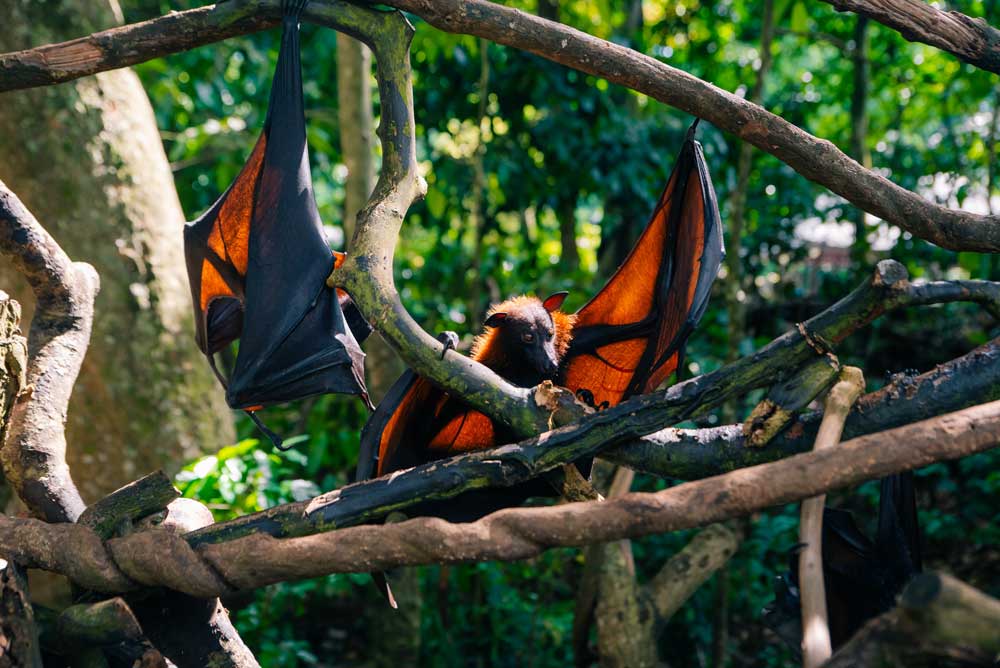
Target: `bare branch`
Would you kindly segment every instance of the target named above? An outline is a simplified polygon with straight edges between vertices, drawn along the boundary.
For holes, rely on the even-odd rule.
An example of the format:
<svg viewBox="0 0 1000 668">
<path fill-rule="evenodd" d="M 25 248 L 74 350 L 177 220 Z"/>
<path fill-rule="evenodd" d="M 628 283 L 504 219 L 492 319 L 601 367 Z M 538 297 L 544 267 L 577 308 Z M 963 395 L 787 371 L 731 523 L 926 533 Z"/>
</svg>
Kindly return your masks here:
<svg viewBox="0 0 1000 668">
<path fill-rule="evenodd" d="M 974 19 L 955 11 L 943 11 L 922 0 L 822 0 L 834 6 L 839 11 L 850 11 L 870 18 L 898 31 L 905 39 L 930 45 L 951 53 L 964 61 L 982 69 L 1000 74 L 1000 32 L 991 26 L 983 19 Z"/>
<path fill-rule="evenodd" d="M 782 160 L 805 177 L 844 197 L 856 206 L 937 245 L 955 250 L 1000 251 L 1000 217 L 979 215 L 936 205 L 861 166 L 829 142 L 815 137 L 757 105 L 655 59 L 557 23 L 484 0 L 392 0 L 389 4 L 417 15 L 443 31 L 481 36 L 504 45 L 515 47 L 637 91 L 706 120 Z"/>
<path fill-rule="evenodd" d="M 722 524 L 713 524 L 700 532 L 678 553 L 669 559 L 657 574 L 645 587 L 661 622 L 664 623 L 675 614 L 710 576 L 725 565 L 735 553 L 742 539 L 738 532 Z"/>
<path fill-rule="evenodd" d="M 5 474 L 27 506 L 36 514 L 54 522 L 75 521 L 85 507 L 71 478 L 65 459 L 66 445 L 64 428 L 69 401 L 89 340 L 93 316 L 93 302 L 100 285 L 96 270 L 87 263 L 73 263 L 14 194 L 0 181 L 0 250 L 28 280 L 38 302 L 29 333 L 28 385 L 13 408 L 6 442 L 0 452 Z"/>
<path fill-rule="evenodd" d="M 165 586 L 201 598 L 285 581 L 343 572 L 374 572 L 408 565 L 530 558 L 549 548 L 594 544 L 706 525 L 903 471 L 988 450 L 1000 443 L 1000 401 L 884 432 L 855 439 L 837 447 L 804 454 L 653 493 L 632 493 L 618 499 L 544 507 L 507 509 L 470 524 L 451 524 L 435 518 L 420 518 L 392 524 L 362 526 L 297 538 L 279 539 L 259 534 L 192 549 L 186 540 L 165 530 L 152 530 L 102 542 L 89 528 L 0 516 L 0 544 L 8 546 L 12 557 L 25 565 L 60 572 L 88 588 L 115 594 L 138 586 Z"/>
<path fill-rule="evenodd" d="M 393 280 L 393 256 L 403 219 L 410 205 L 426 193 L 426 183 L 419 173 L 416 158 L 415 124 L 409 50 L 413 30 L 400 13 L 380 14 L 382 24 L 376 32 L 359 37 L 373 50 L 377 66 L 376 75 L 380 91 L 381 119 L 378 132 L 383 154 L 382 168 L 374 191 L 364 209 L 358 214 L 355 234 L 348 248 L 348 260 L 330 276 L 329 283 L 347 290 L 369 321 L 413 370 L 526 436 L 545 430 L 550 413 L 537 405 L 530 390 L 514 386 L 481 364 L 452 351 L 441 357 L 445 350 L 440 342 L 419 327 L 402 305 Z"/>
<path fill-rule="evenodd" d="M 802 644 L 803 668 L 817 668 L 831 656 L 832 650 L 828 620 L 822 558 L 822 535 L 825 494 L 804 500 L 801 505 L 799 542 L 805 546 L 799 555 L 799 578 L 801 594 Z M 824 414 L 814 446 L 814 452 L 832 448 L 840 442 L 846 418 L 856 400 L 864 390 L 864 378 L 861 370 L 855 367 L 845 367 L 840 373 L 839 379 L 829 392 L 824 403 Z"/>
</svg>

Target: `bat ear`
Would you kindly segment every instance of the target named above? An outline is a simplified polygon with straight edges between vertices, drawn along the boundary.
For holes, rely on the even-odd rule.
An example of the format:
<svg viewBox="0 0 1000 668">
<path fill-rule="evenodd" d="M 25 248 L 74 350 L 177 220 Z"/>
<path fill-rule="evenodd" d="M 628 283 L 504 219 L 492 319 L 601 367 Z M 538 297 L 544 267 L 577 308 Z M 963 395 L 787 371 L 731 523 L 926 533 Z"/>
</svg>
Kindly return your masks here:
<svg viewBox="0 0 1000 668">
<path fill-rule="evenodd" d="M 565 291 L 561 291 L 553 294 L 548 297 L 542 302 L 543 306 L 548 312 L 559 310 L 569 293 Z"/>
<path fill-rule="evenodd" d="M 492 314 L 488 317 L 484 323 L 484 326 L 489 327 L 497 327 L 506 319 L 508 314 L 505 312 L 497 312 Z"/>
</svg>

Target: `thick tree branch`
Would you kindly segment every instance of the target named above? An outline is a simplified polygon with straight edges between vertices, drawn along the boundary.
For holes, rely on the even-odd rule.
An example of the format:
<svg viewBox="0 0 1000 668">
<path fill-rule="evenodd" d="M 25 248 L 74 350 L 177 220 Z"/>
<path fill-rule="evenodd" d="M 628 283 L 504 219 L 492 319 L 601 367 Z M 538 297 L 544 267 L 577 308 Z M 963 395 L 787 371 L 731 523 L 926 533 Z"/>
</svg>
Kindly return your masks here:
<svg viewBox="0 0 1000 668">
<path fill-rule="evenodd" d="M 714 524 L 701 531 L 678 553 L 669 559 L 645 588 L 661 624 L 668 621 L 712 574 L 724 566 L 736 552 L 743 538 L 738 532 L 723 524 Z"/>
<path fill-rule="evenodd" d="M 981 19 L 974 19 L 955 11 L 943 11 L 922 0 L 824 0 L 840 11 L 850 11 L 870 18 L 898 31 L 905 39 L 930 45 L 951 53 L 964 61 L 982 69 L 1000 74 L 1000 32 Z"/>
<path fill-rule="evenodd" d="M 29 359 L 26 391 L 21 394 L 13 408 L 7 438 L 0 451 L 4 472 L 26 505 L 37 515 L 53 522 L 75 521 L 84 508 L 84 504 L 71 478 L 65 459 L 66 445 L 64 428 L 69 401 L 90 338 L 94 299 L 99 288 L 99 277 L 89 264 L 72 262 L 15 195 L 0 181 L 0 250 L 29 281 L 38 302 L 29 333 Z"/>
<path fill-rule="evenodd" d="M 427 184 L 419 174 L 416 158 L 415 124 L 409 50 L 412 28 L 399 12 L 380 14 L 383 25 L 372 35 L 358 37 L 372 49 L 377 64 L 376 76 L 380 90 L 381 118 L 378 133 L 383 153 L 382 168 L 375 189 L 363 210 L 358 214 L 355 234 L 348 248 L 348 260 L 331 275 L 329 283 L 347 290 L 369 321 L 400 355 L 407 364 L 418 373 L 505 423 L 526 436 L 544 430 L 548 423 L 549 412 L 539 408 L 529 390 L 515 387 L 482 365 L 452 350 L 442 360 L 443 344 L 421 329 L 402 305 L 393 280 L 393 256 L 403 219 L 412 202 L 424 196 Z"/>
<path fill-rule="evenodd" d="M 1000 250 L 1000 227 L 996 216 L 984 216 L 935 205 L 857 163 L 829 142 L 817 138 L 764 109 L 660 61 L 568 27 L 484 0 L 394 0 L 391 5 L 414 13 L 443 31 L 471 34 L 532 53 L 635 90 L 708 121 L 775 156 L 807 178 L 830 189 L 862 209 L 947 249 L 995 252 Z M 276 24 L 279 0 L 245 0 L 180 12 L 68 42 L 0 56 L 0 91 L 59 82 L 140 62 Z M 335 6 L 343 6 L 335 0 L 315 0 L 306 8 L 303 19 L 323 24 Z"/>
<path fill-rule="evenodd" d="M 947 574 L 927 573 L 916 577 L 902 593 L 898 607 L 868 623 L 825 664 L 825 668 L 874 668 L 891 665 L 912 668 L 968 668 L 972 666 L 993 666 L 1000 649 L 1000 602 Z"/>
<path fill-rule="evenodd" d="M 817 412 L 800 417 L 763 448 L 749 447 L 742 424 L 695 430 L 666 429 L 621 446 L 603 451 L 601 457 L 652 475 L 692 480 L 770 461 L 811 449 L 823 413 Z M 964 409 L 982 402 L 1000 400 L 1000 339 L 996 339 L 963 356 L 918 376 L 900 376 L 878 391 L 862 396 L 848 417 L 844 431 L 844 438 L 852 438 L 893 428 L 932 416 Z"/>
<path fill-rule="evenodd" d="M 382 571 L 404 565 L 526 559 L 549 548 L 601 543 L 705 525 L 907 470 L 988 450 L 1000 444 L 1000 401 L 854 440 L 837 447 L 805 454 L 652 493 L 636 493 L 601 502 L 581 502 L 550 507 L 506 509 L 471 524 L 451 524 L 435 518 L 420 518 L 392 524 L 362 526 L 297 538 L 279 539 L 260 534 L 192 549 L 185 539 L 166 530 L 152 530 L 102 542 L 96 534 L 82 526 L 0 516 L 0 543 L 9 547 L 12 557 L 25 565 L 63 573 L 85 587 L 114 594 L 144 585 L 165 586 L 194 596 L 207 597 L 279 582 L 342 572 Z"/>
</svg>

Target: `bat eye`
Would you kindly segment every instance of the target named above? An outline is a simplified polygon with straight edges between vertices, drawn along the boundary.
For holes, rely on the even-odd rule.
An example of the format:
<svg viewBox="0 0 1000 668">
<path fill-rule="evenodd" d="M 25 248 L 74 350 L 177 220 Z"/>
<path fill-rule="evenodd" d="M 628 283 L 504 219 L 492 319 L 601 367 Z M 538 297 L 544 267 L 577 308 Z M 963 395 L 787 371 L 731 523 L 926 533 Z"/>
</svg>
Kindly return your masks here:
<svg viewBox="0 0 1000 668">
<path fill-rule="evenodd" d="M 534 336 L 531 332 L 527 332 L 523 334 L 522 333 L 521 339 L 526 343 L 530 343 L 534 341 Z"/>
</svg>

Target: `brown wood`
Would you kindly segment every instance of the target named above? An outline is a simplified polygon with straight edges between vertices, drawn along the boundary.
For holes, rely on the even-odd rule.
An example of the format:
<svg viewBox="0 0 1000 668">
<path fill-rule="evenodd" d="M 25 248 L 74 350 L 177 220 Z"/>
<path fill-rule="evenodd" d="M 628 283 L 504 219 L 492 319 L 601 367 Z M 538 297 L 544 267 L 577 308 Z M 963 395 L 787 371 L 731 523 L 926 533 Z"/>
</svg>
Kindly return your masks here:
<svg viewBox="0 0 1000 668">
<path fill-rule="evenodd" d="M 840 11 L 850 11 L 872 19 L 898 31 L 905 39 L 930 45 L 951 53 L 966 62 L 991 72 L 1000 73 L 1000 32 L 981 19 L 975 19 L 955 11 L 942 11 L 924 0 L 824 0 Z"/>
<path fill-rule="evenodd" d="M 420 518 L 394 524 L 361 526 L 296 538 L 278 539 L 258 534 L 192 550 L 186 540 L 167 531 L 151 530 L 104 542 L 84 527 L 0 516 L 0 544 L 11 546 L 12 556 L 28 566 L 61 572 L 88 588 L 113 593 L 142 585 L 160 585 L 203 597 L 290 580 L 309 578 L 333 573 L 383 571 L 402 565 L 526 559 L 553 547 L 586 545 L 702 526 L 937 462 L 983 452 L 1000 444 L 1000 401 L 842 443 L 839 447 L 812 452 L 651 493 L 635 493 L 602 502 L 570 503 L 552 507 L 506 509 L 471 524 L 451 524 L 438 519 Z"/>
</svg>

